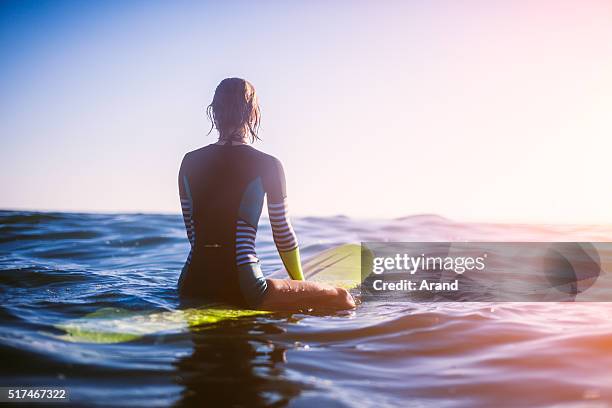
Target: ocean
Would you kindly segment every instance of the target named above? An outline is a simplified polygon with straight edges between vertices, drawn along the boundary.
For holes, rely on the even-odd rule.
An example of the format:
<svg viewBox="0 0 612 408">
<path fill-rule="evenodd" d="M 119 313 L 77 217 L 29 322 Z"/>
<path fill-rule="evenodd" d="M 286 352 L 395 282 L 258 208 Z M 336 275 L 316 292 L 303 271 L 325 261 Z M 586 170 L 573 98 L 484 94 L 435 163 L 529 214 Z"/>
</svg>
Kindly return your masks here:
<svg viewBox="0 0 612 408">
<path fill-rule="evenodd" d="M 0 386 L 52 386 L 69 388 L 72 405 L 136 407 L 178 406 L 407 407 L 599 407 L 612 405 L 612 303 L 445 303 L 370 301 L 361 303 L 356 310 L 334 313 L 278 313 L 246 317 L 193 327 L 178 326 L 125 341 L 106 343 L 70 340 L 62 326 L 67 322 L 97 313 L 165 313 L 178 309 L 176 283 L 189 249 L 180 215 L 128 214 L 94 214 L 0 211 Z M 293 222 L 304 258 L 349 241 L 612 241 L 612 227 L 461 223 L 431 214 L 391 220 L 358 220 L 341 216 L 295 218 Z M 257 249 L 267 275 L 281 267 L 266 219 L 260 222 Z"/>
</svg>

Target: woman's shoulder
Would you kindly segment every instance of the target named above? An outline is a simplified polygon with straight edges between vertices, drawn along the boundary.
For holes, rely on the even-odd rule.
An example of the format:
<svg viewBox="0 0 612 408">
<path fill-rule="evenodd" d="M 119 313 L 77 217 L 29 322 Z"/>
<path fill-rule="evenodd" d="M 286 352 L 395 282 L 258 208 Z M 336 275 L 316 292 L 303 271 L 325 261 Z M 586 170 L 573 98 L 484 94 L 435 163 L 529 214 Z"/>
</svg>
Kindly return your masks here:
<svg viewBox="0 0 612 408">
<path fill-rule="evenodd" d="M 197 155 L 201 153 L 204 153 L 213 149 L 217 145 L 213 144 L 208 144 L 210 145 L 203 146 L 199 148 L 187 152 L 184 157 Z"/>
<path fill-rule="evenodd" d="M 184 154 L 182 162 L 185 163 L 192 161 L 199 161 L 209 154 L 214 154 L 215 147 L 218 145 L 210 144 L 205 146 L 195 149 Z"/>
<path fill-rule="evenodd" d="M 282 166 L 280 160 L 274 156 L 268 153 L 262 151 L 250 145 L 241 146 L 245 149 L 244 150 L 249 152 L 251 154 L 256 156 L 256 157 L 267 165 L 275 167 Z"/>
</svg>

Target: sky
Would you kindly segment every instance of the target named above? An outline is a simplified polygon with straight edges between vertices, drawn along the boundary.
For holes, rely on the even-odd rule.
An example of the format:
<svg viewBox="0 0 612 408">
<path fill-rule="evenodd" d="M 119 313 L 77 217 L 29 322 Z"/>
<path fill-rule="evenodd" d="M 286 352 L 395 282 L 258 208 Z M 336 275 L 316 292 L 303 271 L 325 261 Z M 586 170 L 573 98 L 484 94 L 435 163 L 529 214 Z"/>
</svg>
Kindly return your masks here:
<svg viewBox="0 0 612 408">
<path fill-rule="evenodd" d="M 0 208 L 104 212 L 180 212 L 176 177 L 183 154 L 217 140 L 204 113 L 219 80 L 232 76 L 245 77 L 257 87 L 262 113 L 261 140 L 254 147 L 279 157 L 285 166 L 291 213 L 303 216 L 345 215 L 363 218 L 390 218 L 426 213 L 467 221 L 612 224 L 612 186 L 609 166 L 612 147 L 612 1 L 311 1 L 297 2 L 95 1 L 23 1 L 0 2 Z"/>
</svg>

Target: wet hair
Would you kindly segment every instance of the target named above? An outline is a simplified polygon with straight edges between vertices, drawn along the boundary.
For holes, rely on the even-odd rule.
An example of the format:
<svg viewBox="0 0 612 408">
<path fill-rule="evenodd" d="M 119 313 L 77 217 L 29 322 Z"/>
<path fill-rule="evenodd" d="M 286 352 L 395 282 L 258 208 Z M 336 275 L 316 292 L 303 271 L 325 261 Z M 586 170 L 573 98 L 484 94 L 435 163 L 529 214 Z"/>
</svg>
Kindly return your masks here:
<svg viewBox="0 0 612 408">
<path fill-rule="evenodd" d="M 207 116 L 211 122 L 211 128 L 208 134 L 215 128 L 219 131 L 219 139 L 226 141 L 231 140 L 237 141 L 242 139 L 241 129 L 245 129 L 249 137 L 251 143 L 259 139 L 258 134 L 261 116 L 255 89 L 251 83 L 241 78 L 227 78 L 222 80 L 216 88 L 212 102 L 208 106 L 206 110 Z"/>
</svg>

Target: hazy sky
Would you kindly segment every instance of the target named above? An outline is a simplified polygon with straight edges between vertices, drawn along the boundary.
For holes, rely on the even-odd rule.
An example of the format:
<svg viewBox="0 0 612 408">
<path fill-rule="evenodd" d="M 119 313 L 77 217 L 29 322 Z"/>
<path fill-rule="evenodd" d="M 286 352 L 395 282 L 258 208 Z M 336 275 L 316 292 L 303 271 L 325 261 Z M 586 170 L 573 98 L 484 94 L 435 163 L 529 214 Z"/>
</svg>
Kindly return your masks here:
<svg viewBox="0 0 612 408">
<path fill-rule="evenodd" d="M 612 146 L 612 1 L 424 1 L 392 2 L 220 2 L 224 5 L 194 1 L 2 2 L 0 6 L 0 189 L 0 207 L 55 210 L 178 212 L 177 171 L 183 153 L 216 140 L 203 113 L 219 80 L 231 75 L 249 79 L 258 90 L 263 118 L 259 149 L 278 156 L 285 163 L 291 212 L 300 215 L 345 215 L 361 217 L 395 217 L 421 213 L 434 213 L 461 220 L 612 223 L 612 185 L 609 166 Z"/>
</svg>

